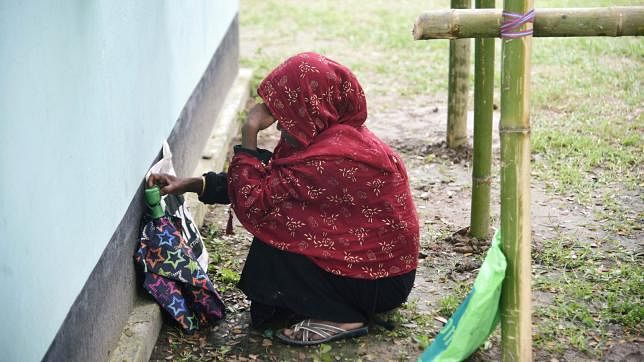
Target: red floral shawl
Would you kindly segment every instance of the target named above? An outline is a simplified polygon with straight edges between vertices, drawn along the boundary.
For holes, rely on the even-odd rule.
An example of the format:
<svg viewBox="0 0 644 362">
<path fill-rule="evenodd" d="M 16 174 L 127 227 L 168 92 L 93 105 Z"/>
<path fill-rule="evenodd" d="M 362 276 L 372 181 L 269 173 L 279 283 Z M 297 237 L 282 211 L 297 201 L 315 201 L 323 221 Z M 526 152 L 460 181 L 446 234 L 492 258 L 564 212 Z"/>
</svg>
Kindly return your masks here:
<svg viewBox="0 0 644 362">
<path fill-rule="evenodd" d="M 419 225 L 409 186 L 406 170 L 400 157 L 363 125 L 368 114 L 364 93 L 356 78 L 349 69 L 319 54 L 303 53 L 292 57 L 276 68 L 259 86 L 258 93 L 277 120 L 280 126 L 304 146 L 296 150 L 281 139 L 267 167 L 250 154 L 239 152 L 234 157 L 228 170 L 230 199 L 238 219 L 257 238 L 274 247 L 307 256 L 319 266 L 332 273 L 353 278 L 373 279 L 404 274 L 416 268 L 419 242 Z"/>
</svg>

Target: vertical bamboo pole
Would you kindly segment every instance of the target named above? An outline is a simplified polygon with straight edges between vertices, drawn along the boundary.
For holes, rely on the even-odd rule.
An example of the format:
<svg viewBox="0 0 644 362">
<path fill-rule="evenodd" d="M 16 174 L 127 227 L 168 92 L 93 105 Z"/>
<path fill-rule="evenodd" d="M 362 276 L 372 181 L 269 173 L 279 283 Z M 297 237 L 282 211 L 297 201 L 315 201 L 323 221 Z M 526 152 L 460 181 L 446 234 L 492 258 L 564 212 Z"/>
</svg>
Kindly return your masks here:
<svg viewBox="0 0 644 362">
<path fill-rule="evenodd" d="M 448 148 L 454 148 L 464 144 L 467 140 L 467 101 L 469 86 L 470 50 L 470 39 L 456 39 L 450 41 L 449 70 L 448 97 L 447 142 Z M 471 8 L 471 0 L 451 0 L 451 8 Z"/>
<path fill-rule="evenodd" d="M 495 54 L 495 38 L 476 38 L 475 44 L 474 113 L 473 167 L 472 176 L 471 218 L 470 223 L 470 235 L 479 239 L 486 239 L 489 228 L 491 170 L 493 115 L 494 72 Z M 477 8 L 495 8 L 495 0 L 475 0 L 475 6 Z"/>
<path fill-rule="evenodd" d="M 531 264 L 530 185 L 530 141 L 529 100 L 531 36 L 512 39 L 504 39 L 502 45 L 501 104 L 500 138 L 501 142 L 501 229 L 504 253 L 507 258 L 507 269 L 501 298 L 502 354 L 504 361 L 528 361 L 532 360 L 531 335 Z M 504 0 L 504 11 L 524 14 L 533 8 L 533 0 Z M 528 23 L 520 29 L 528 29 L 533 25 Z"/>
</svg>

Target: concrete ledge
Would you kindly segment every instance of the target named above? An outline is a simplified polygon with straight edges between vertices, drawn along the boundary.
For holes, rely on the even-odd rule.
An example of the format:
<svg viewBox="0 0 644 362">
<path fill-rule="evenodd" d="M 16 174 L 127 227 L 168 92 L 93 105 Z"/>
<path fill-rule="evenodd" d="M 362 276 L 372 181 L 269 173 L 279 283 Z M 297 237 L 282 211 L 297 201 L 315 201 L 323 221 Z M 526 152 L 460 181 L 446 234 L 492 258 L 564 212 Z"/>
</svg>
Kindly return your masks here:
<svg viewBox="0 0 644 362">
<path fill-rule="evenodd" d="M 141 299 L 135 306 L 123 330 L 116 349 L 112 353 L 110 357 L 110 362 L 148 361 L 157 340 L 162 324 L 162 318 L 160 309 L 156 303 Z"/>
<path fill-rule="evenodd" d="M 214 123 L 212 129 L 211 134 L 202 153 L 202 157 L 192 174 L 199 175 L 205 172 L 223 170 L 232 138 L 236 135 L 240 124 L 237 122 L 238 114 L 243 109 L 250 94 L 249 87 L 252 71 L 248 69 L 240 69 L 236 79 L 229 91 L 224 102 L 224 105 Z M 111 354 L 109 361 L 114 362 L 131 362 L 148 361 L 155 345 L 162 326 L 162 316 L 159 306 L 150 298 L 139 298 L 122 332 L 117 346 Z M 192 193 L 186 196 L 186 201 L 193 217 L 198 226 L 202 226 L 206 208 Z"/>
</svg>

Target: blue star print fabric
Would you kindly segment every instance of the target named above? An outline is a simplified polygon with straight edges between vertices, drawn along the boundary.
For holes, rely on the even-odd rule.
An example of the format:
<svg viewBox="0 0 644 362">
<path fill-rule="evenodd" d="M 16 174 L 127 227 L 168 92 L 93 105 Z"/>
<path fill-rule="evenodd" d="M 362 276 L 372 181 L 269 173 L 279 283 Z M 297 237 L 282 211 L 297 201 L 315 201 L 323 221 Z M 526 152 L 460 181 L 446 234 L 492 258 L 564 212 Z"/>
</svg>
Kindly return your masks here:
<svg viewBox="0 0 644 362">
<path fill-rule="evenodd" d="M 187 244 L 181 234 L 167 216 L 146 222 L 143 228 L 139 248 L 135 254 L 135 260 L 143 269 L 145 276 L 143 286 L 155 299 L 179 324 L 186 332 L 191 333 L 197 330 L 201 326 L 217 321 L 224 317 L 224 305 L 208 276 L 201 268 L 192 250 Z"/>
</svg>

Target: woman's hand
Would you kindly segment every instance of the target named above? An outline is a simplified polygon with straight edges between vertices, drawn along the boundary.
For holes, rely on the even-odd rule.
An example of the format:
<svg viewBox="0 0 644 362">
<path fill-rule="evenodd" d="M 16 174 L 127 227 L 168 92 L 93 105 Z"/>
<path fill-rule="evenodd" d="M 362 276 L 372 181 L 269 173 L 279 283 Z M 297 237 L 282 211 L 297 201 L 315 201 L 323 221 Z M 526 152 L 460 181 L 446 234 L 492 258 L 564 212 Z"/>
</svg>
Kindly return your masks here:
<svg viewBox="0 0 644 362">
<path fill-rule="evenodd" d="M 185 178 L 181 178 L 167 174 L 154 174 L 154 173 L 149 176 L 147 184 L 149 188 L 155 185 L 160 186 L 161 195 L 172 194 L 180 195 L 186 192 L 194 192 L 200 194 L 203 187 L 203 178 L 199 177 Z"/>
<path fill-rule="evenodd" d="M 263 130 L 271 126 L 276 121 L 265 104 L 264 103 L 260 103 L 253 106 L 250 110 L 246 121 L 242 127 L 242 146 L 247 149 L 256 150 L 257 146 L 257 135 L 260 130 Z"/>
<path fill-rule="evenodd" d="M 267 106 L 263 103 L 258 103 L 253 106 L 249 111 L 245 126 L 247 126 L 258 131 L 263 130 L 269 127 L 276 121 Z"/>
</svg>

